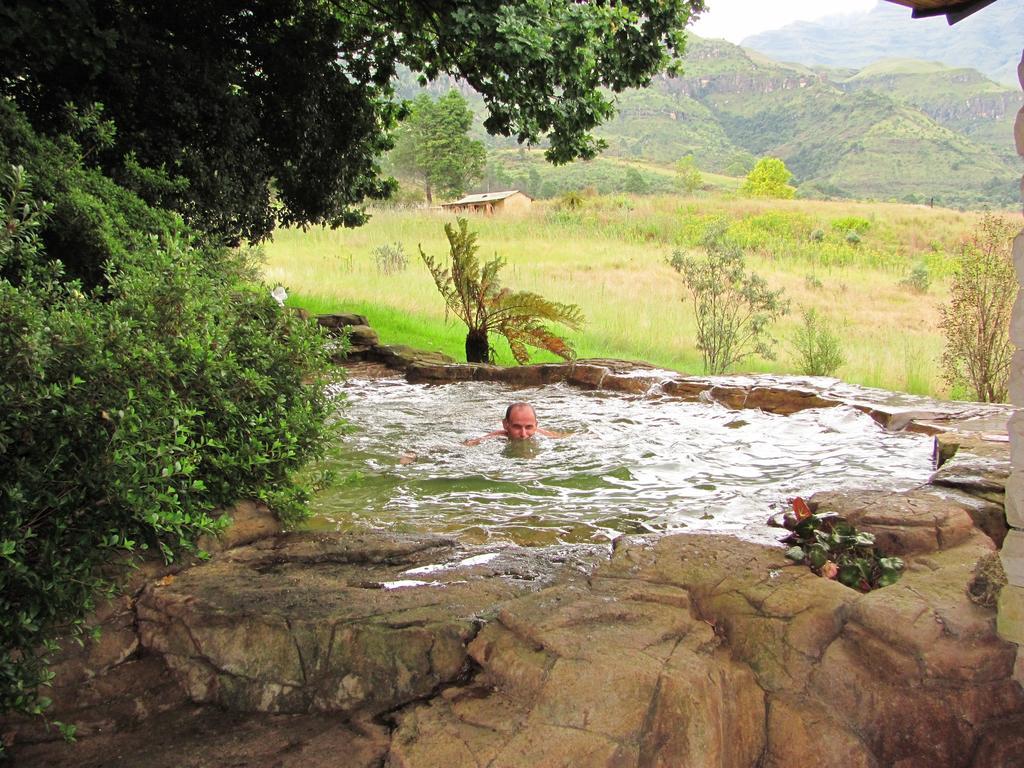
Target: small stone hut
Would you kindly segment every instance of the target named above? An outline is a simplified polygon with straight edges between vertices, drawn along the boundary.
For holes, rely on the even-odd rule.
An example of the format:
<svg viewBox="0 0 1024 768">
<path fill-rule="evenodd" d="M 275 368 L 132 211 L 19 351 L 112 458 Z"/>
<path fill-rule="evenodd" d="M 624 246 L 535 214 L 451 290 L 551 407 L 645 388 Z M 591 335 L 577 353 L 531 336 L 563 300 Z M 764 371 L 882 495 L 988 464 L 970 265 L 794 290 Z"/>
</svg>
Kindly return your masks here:
<svg viewBox="0 0 1024 768">
<path fill-rule="evenodd" d="M 533 201 L 531 197 L 518 190 L 486 193 L 468 195 L 454 202 L 443 204 L 442 208 L 454 213 L 483 213 L 487 215 L 511 213 L 521 213 L 529 210 Z"/>
</svg>

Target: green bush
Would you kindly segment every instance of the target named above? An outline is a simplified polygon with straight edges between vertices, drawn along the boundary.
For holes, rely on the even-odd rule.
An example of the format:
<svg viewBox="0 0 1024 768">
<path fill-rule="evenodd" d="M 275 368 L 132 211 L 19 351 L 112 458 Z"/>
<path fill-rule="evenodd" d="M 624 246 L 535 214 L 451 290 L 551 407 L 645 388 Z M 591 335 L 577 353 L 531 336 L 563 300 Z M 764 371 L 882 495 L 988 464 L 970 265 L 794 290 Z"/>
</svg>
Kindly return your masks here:
<svg viewBox="0 0 1024 768">
<path fill-rule="evenodd" d="M 803 322 L 795 331 L 793 344 L 798 356 L 798 369 L 801 374 L 813 376 L 831 376 L 846 362 L 841 352 L 839 338 L 832 332 L 816 310 L 810 308 L 802 313 Z"/>
<path fill-rule="evenodd" d="M 773 339 L 769 332 L 769 324 L 788 311 L 788 301 L 783 298 L 783 291 L 771 291 L 764 279 L 754 273 L 746 273 L 742 247 L 726 235 L 727 221 L 717 221 L 708 225 L 702 245 L 705 256 L 698 257 L 676 250 L 668 260 L 669 265 L 679 273 L 692 300 L 697 326 L 696 346 L 702 353 L 705 372 L 712 375 L 722 374 L 741 361 L 754 354 L 773 359 Z"/>
<path fill-rule="evenodd" d="M 854 216 L 849 216 L 835 219 L 831 221 L 831 227 L 838 232 L 847 235 L 852 232 L 862 237 L 871 228 L 871 223 L 866 219 Z"/>
<path fill-rule="evenodd" d="M 212 511 L 243 497 L 263 499 L 290 521 L 301 517 L 307 490 L 296 473 L 323 445 L 330 406 L 323 387 L 328 362 L 319 328 L 277 307 L 267 287 L 255 283 L 245 253 L 205 246 L 167 214 L 145 211 L 145 204 L 59 149 L 22 131 L 43 158 L 33 158 L 33 167 L 50 166 L 50 186 L 61 200 L 90 200 L 62 218 L 59 203 L 47 207 L 33 202 L 32 178 L 18 167 L 6 172 L 0 189 L 0 393 L 0 607 L 0 711 L 38 712 L 46 705 L 36 687 L 47 679 L 46 652 L 55 635 L 75 631 L 98 594 L 117 579 L 108 564 L 128 553 L 157 550 L 167 559 L 216 526 Z M 108 244 L 96 285 L 69 276 L 60 243 L 91 242 Z"/>
<path fill-rule="evenodd" d="M 915 293 L 922 294 L 927 293 L 931 284 L 931 277 L 927 265 L 923 263 L 920 263 L 915 266 L 907 277 L 900 281 L 900 285 L 908 290 Z"/>
</svg>

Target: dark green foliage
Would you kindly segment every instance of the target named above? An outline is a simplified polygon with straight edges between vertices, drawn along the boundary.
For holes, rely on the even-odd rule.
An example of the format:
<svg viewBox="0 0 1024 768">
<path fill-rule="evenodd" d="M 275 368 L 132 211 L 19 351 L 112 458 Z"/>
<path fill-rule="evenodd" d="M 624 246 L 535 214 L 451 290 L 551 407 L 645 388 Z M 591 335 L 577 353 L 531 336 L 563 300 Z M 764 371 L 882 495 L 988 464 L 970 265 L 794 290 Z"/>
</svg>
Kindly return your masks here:
<svg viewBox="0 0 1024 768">
<path fill-rule="evenodd" d="M 168 558 L 217 525 L 210 513 L 243 497 L 264 499 L 288 521 L 300 518 L 306 490 L 295 474 L 322 444 L 329 407 L 322 385 L 327 360 L 319 329 L 278 308 L 266 287 L 253 283 L 245 255 L 220 248 L 196 247 L 174 216 L 148 209 L 139 199 L 74 160 L 71 141 L 37 142 L 13 112 L 0 112 L 0 135 L 22 134 L 33 167 L 48 168 L 47 182 L 60 200 L 88 200 L 59 219 L 60 204 L 40 205 L 29 173 L 7 165 L 0 188 L 0 469 L 0 702 L 0 711 L 36 712 L 46 703 L 36 697 L 36 685 L 46 680 L 45 659 L 50 638 L 76 629 L 96 596 L 118 579 L 111 562 L 131 562 L 122 555 L 150 549 Z M 71 277 L 58 257 L 66 243 L 97 243 L 103 278 L 95 286 Z"/>
<path fill-rule="evenodd" d="M 631 167 L 626 170 L 625 174 L 624 191 L 635 194 L 647 194 L 649 190 L 648 186 L 644 178 L 637 169 Z"/>
<path fill-rule="evenodd" d="M 471 139 L 466 135 L 472 125 L 473 115 L 465 99 L 454 89 L 436 101 L 423 93 L 412 102 L 409 115 L 404 119 L 396 132 L 395 145 L 390 157 L 399 173 L 417 178 L 423 183 L 427 204 L 432 203 L 434 191 L 445 197 L 457 197 L 464 193 L 471 183 L 483 176 L 486 160 L 486 152 L 482 143 Z"/>
<path fill-rule="evenodd" d="M 14 0 L 0 8 L 0 93 L 14 98 L 38 128 L 51 135 L 65 130 L 64 105 L 102 103 L 118 129 L 112 146 L 90 158 L 115 179 L 130 183 L 125 157 L 134 151 L 137 163 L 187 180 L 188 188 L 147 202 L 172 205 L 194 224 L 229 239 L 265 237 L 276 224 L 357 224 L 365 219 L 360 202 L 388 195 L 391 185 L 380 180 L 377 160 L 389 146 L 388 132 L 399 113 L 391 82 L 402 63 L 430 79 L 444 72 L 462 78 L 481 94 L 489 113 L 484 125 L 488 132 L 533 143 L 547 136 L 551 161 L 593 156 L 601 145 L 589 132 L 612 114 L 612 92 L 646 84 L 657 72 L 674 67 L 683 49 L 683 27 L 703 0 L 634 0 L 628 4 L 577 3 L 566 0 L 456 0 L 446 3 L 285 0 L 257 0 L 245 3 L 199 0 Z"/>
<path fill-rule="evenodd" d="M 468 326 L 466 345 L 467 362 L 489 362 L 492 358 L 488 335 L 493 332 L 506 337 L 516 362 L 523 364 L 529 361 L 528 347 L 544 349 L 569 361 L 575 357 L 575 351 L 565 340 L 550 330 L 545 323 L 559 323 L 575 329 L 581 326 L 584 319 L 578 307 L 550 301 L 536 294 L 501 287 L 498 274 L 505 264 L 504 258 L 496 257 L 481 265 L 477 257 L 476 233 L 469 232 L 466 219 L 459 218 L 457 229 L 450 224 L 444 226 L 450 245 L 450 267 L 446 267 L 420 249 L 421 255 L 446 303 L 447 308 Z"/>
<path fill-rule="evenodd" d="M 64 134 L 52 140 L 38 136 L 8 100 L 0 98 L 0 159 L 5 158 L 7 163 L 22 166 L 31 180 L 34 195 L 52 205 L 52 212 L 40 232 L 45 252 L 50 259 L 61 260 L 66 276 L 81 280 L 85 288 L 101 284 L 107 263 L 142 245 L 153 235 L 165 236 L 180 226 L 180 220 L 173 214 L 150 207 L 139 198 L 97 171 L 84 167 L 83 161 L 90 139 L 78 132 L 77 138 Z M 17 282 L 17 277 L 8 266 L 0 266 L 0 277 Z"/>
<path fill-rule="evenodd" d="M 782 541 L 790 546 L 785 556 L 795 562 L 807 565 L 818 575 L 835 579 L 846 586 L 865 592 L 896 583 L 905 565 L 901 558 L 886 556 L 875 549 L 875 535 L 857 530 L 851 524 L 833 513 L 815 513 L 804 516 L 798 513 L 785 515 L 784 526 L 792 532 Z M 797 509 L 807 510 L 800 499 L 800 505 L 794 504 Z"/>
<path fill-rule="evenodd" d="M 746 272 L 742 248 L 726 234 L 726 222 L 716 221 L 708 225 L 702 243 L 704 257 L 693 256 L 679 250 L 674 251 L 667 263 L 679 273 L 692 300 L 697 326 L 696 347 L 701 350 L 706 374 L 722 374 L 754 353 L 772 360 L 774 340 L 769 333 L 769 324 L 788 311 L 788 301 L 783 299 L 783 290 L 771 291 L 764 280 L 756 274 Z"/>
</svg>

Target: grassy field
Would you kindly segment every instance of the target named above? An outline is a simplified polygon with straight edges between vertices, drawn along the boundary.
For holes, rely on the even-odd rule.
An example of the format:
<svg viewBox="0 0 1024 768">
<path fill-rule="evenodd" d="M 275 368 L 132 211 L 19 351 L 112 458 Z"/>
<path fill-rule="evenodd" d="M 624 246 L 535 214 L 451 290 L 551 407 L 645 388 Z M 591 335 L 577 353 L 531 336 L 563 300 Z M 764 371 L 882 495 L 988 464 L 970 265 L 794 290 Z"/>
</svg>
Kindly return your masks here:
<svg viewBox="0 0 1024 768">
<path fill-rule="evenodd" d="M 583 331 L 567 334 L 581 357 L 614 357 L 645 361 L 689 373 L 702 373 L 701 356 L 695 346 L 693 313 L 679 276 L 665 263 L 674 248 L 695 250 L 708 221 L 721 216 L 730 222 L 730 234 L 745 244 L 748 268 L 763 276 L 773 288 L 784 288 L 792 310 L 773 330 L 778 342 L 776 360 L 749 358 L 735 371 L 793 373 L 798 365 L 791 341 L 803 308 L 815 308 L 840 338 L 846 362 L 837 375 L 849 382 L 941 397 L 951 396 L 937 367 L 943 344 L 937 325 L 958 241 L 970 231 L 980 214 L 909 205 L 847 202 L 752 200 L 728 195 L 639 197 L 621 196 L 587 197 L 579 210 L 562 209 L 557 201 L 538 203 L 522 218 L 470 217 L 484 259 L 496 253 L 507 259 L 502 282 L 511 288 L 535 291 L 552 300 L 578 304 L 588 319 Z M 453 218 L 438 211 L 380 209 L 366 226 L 353 230 L 282 230 L 266 248 L 265 279 L 288 287 L 290 302 L 315 312 L 354 311 L 367 315 L 385 343 L 404 343 L 463 359 L 464 328 L 456 318 L 446 318 L 444 305 L 418 253 L 419 246 L 436 257 L 448 253 L 442 225 Z M 372 251 L 381 245 L 400 243 L 409 258 L 407 270 L 382 275 Z M 916 293 L 900 283 L 916 267 L 926 269 L 932 281 L 927 293 Z M 512 362 L 508 350 L 494 339 L 502 363 Z"/>
</svg>

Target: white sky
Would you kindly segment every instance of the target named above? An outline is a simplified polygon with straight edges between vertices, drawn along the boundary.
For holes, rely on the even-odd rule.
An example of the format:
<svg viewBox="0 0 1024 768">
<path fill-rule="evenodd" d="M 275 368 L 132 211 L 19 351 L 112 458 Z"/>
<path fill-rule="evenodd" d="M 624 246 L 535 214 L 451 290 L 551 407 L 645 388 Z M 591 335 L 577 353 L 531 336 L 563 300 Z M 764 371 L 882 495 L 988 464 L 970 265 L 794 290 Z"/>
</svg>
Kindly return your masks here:
<svg viewBox="0 0 1024 768">
<path fill-rule="evenodd" d="M 779 28 L 795 21 L 812 21 L 823 17 L 867 11 L 874 7 L 878 0 L 783 0 L 706 0 L 708 9 L 691 28 L 699 37 L 722 38 L 737 44 L 747 36 L 763 31 Z"/>
</svg>

